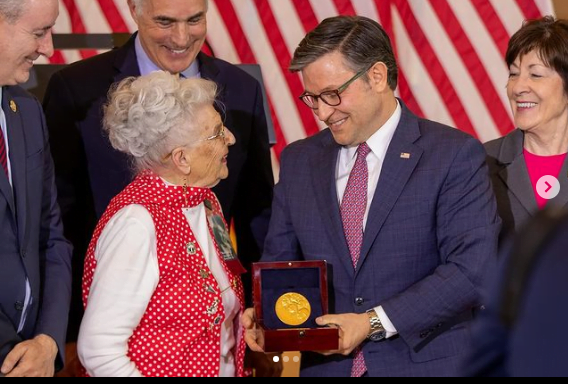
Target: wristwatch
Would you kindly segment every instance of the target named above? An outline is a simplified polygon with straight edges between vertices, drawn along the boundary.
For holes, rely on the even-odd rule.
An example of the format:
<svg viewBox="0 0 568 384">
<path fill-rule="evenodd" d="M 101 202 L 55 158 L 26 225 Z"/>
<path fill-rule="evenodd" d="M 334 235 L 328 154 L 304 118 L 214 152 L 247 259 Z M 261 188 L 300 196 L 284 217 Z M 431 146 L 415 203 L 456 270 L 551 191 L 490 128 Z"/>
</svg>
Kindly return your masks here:
<svg viewBox="0 0 568 384">
<path fill-rule="evenodd" d="M 382 324 L 382 323 L 378 315 L 374 309 L 371 309 L 366 312 L 369 318 L 370 323 L 371 327 L 371 330 L 367 337 L 370 341 L 376 342 L 384 340 L 386 337 L 386 331 Z"/>
</svg>

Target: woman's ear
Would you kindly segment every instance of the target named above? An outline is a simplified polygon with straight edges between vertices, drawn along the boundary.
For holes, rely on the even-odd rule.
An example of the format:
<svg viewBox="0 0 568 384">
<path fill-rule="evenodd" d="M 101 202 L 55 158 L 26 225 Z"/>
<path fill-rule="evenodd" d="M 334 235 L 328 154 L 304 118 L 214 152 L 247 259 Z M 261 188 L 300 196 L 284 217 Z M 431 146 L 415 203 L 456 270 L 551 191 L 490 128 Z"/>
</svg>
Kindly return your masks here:
<svg viewBox="0 0 568 384">
<path fill-rule="evenodd" d="M 187 176 L 191 173 L 191 169 L 190 160 L 188 152 L 186 148 L 181 147 L 173 150 L 172 153 L 172 161 L 175 167 L 183 174 Z"/>
</svg>

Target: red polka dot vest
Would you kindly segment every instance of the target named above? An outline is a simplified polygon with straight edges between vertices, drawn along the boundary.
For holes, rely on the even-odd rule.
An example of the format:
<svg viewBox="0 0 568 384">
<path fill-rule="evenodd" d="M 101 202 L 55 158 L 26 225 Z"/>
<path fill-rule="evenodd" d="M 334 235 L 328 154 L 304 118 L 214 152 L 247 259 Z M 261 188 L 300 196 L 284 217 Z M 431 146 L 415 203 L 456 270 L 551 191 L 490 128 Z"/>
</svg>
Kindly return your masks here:
<svg viewBox="0 0 568 384">
<path fill-rule="evenodd" d="M 90 289 L 96 267 L 95 248 L 100 235 L 111 218 L 124 207 L 133 204 L 144 206 L 152 216 L 156 231 L 159 272 L 159 283 L 143 317 L 128 342 L 128 355 L 143 375 L 149 377 L 197 377 L 218 376 L 220 367 L 220 349 L 221 327 L 226 318 L 219 287 L 206 262 L 200 247 L 183 213 L 182 208 L 194 207 L 208 200 L 214 212 L 222 213 L 217 199 L 210 189 L 174 187 L 168 186 L 153 173 L 144 172 L 112 200 L 96 229 L 87 254 L 83 282 L 83 300 L 86 308 Z M 235 327 L 237 345 L 234 353 L 238 376 L 243 376 L 243 365 L 245 350 L 242 326 Z M 243 309 L 245 304 L 243 290 L 239 276 L 233 274 L 224 261 L 217 246 L 217 253 Z"/>
</svg>

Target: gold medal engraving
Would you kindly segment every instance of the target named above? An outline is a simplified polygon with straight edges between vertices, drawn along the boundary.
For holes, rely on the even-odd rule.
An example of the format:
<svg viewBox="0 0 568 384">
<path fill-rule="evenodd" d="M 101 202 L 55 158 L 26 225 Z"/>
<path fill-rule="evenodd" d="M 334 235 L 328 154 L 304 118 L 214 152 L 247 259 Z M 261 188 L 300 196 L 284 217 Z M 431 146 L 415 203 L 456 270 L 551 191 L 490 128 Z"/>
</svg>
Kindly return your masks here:
<svg viewBox="0 0 568 384">
<path fill-rule="evenodd" d="M 308 300 L 300 294 L 296 293 L 287 293 L 279 298 L 276 304 L 275 309 L 278 318 L 285 324 L 291 326 L 298 326 L 303 324 L 310 318 L 311 312 L 311 306 Z"/>
</svg>

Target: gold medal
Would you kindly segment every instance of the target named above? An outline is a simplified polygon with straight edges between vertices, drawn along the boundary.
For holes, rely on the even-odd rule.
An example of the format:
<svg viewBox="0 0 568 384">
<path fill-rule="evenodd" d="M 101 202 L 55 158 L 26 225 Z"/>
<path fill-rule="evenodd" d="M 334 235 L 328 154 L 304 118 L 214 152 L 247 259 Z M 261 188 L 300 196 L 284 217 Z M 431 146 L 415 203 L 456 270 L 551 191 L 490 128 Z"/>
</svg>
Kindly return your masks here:
<svg viewBox="0 0 568 384">
<path fill-rule="evenodd" d="M 275 306 L 275 310 L 278 317 L 284 324 L 291 326 L 298 326 L 303 324 L 310 318 L 311 312 L 311 306 L 308 300 L 300 294 L 296 293 L 287 293 L 278 299 Z"/>
</svg>

